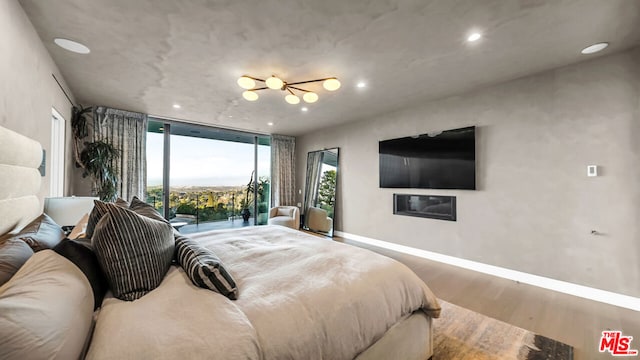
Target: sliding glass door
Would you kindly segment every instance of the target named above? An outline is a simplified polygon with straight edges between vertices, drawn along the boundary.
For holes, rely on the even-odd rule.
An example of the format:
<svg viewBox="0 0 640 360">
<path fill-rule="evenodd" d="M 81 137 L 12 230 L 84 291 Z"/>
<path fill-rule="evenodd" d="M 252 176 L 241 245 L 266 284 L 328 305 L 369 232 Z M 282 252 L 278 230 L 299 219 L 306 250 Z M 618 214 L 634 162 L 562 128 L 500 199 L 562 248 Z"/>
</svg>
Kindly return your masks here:
<svg viewBox="0 0 640 360">
<path fill-rule="evenodd" d="M 146 197 L 146 202 L 153 205 L 162 215 L 164 213 L 163 194 L 163 148 L 164 137 L 162 123 L 158 125 L 149 121 L 146 143 L 147 180 Z"/>
<path fill-rule="evenodd" d="M 179 123 L 169 123 L 152 119 L 149 123 L 147 156 L 148 176 L 147 201 L 164 214 L 183 233 L 267 223 L 270 194 L 270 138 L 266 136 Z"/>
</svg>

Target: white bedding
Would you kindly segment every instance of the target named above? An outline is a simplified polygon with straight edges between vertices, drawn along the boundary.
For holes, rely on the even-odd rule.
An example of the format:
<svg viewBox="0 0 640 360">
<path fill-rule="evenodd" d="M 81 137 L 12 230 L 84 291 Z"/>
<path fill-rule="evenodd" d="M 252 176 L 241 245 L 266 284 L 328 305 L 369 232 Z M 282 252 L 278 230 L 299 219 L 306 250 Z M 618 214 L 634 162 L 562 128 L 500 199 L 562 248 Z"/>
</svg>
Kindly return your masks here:
<svg viewBox="0 0 640 360">
<path fill-rule="evenodd" d="M 179 266 L 172 266 L 160 286 L 138 300 L 131 302 L 123 301 L 111 296 L 105 298 L 98 317 L 87 359 L 256 359 L 260 359 L 259 347 L 254 329 L 241 311 L 226 297 L 208 290 L 195 287 Z"/>
<path fill-rule="evenodd" d="M 218 293 L 194 287 L 181 268 L 173 267 L 159 288 L 135 302 L 125 302 L 112 298 L 106 299 L 98 319 L 88 359 L 164 359 L 187 358 L 232 359 L 353 359 L 383 336 L 388 329 L 415 311 L 422 311 L 433 317 L 438 317 L 440 308 L 434 295 L 416 275 L 400 263 L 369 251 L 338 243 L 279 226 L 262 226 L 235 230 L 215 231 L 191 236 L 217 254 L 235 279 L 239 289 L 238 301 L 230 301 Z"/>
</svg>

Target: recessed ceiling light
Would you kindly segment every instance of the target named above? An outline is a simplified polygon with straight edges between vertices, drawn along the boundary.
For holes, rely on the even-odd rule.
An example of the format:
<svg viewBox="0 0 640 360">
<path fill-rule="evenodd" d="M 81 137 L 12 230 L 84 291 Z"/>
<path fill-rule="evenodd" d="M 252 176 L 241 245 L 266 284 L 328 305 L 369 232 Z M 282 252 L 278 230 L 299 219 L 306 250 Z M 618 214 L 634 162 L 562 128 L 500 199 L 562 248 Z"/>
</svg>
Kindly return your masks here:
<svg viewBox="0 0 640 360">
<path fill-rule="evenodd" d="M 233 118 L 233 115 L 228 115 L 228 118 Z"/>
<path fill-rule="evenodd" d="M 66 50 L 76 53 L 81 54 L 88 54 L 90 53 L 90 49 L 86 46 L 85 45 L 78 42 L 67 39 L 61 38 L 55 38 L 54 43 Z"/>
<path fill-rule="evenodd" d="M 600 42 L 602 43 L 597 43 L 587 47 L 581 50 L 582 55 L 583 54 L 592 54 L 601 51 L 610 45 L 606 42 Z"/>
<path fill-rule="evenodd" d="M 360 82 L 355 85 L 359 88 L 364 88 L 366 87 L 366 83 L 364 82 Z"/>
<path fill-rule="evenodd" d="M 182 108 L 181 107 L 181 105 L 177 104 L 173 104 L 173 108 L 178 109 Z"/>
<path fill-rule="evenodd" d="M 308 108 L 307 107 L 303 107 L 302 106 L 301 111 L 306 112 L 308 111 Z"/>
<path fill-rule="evenodd" d="M 267 124 L 268 126 L 272 126 L 275 124 L 272 122 L 268 122 Z"/>
<path fill-rule="evenodd" d="M 474 42 L 480 39 L 483 36 L 480 33 L 476 32 L 474 32 L 467 37 L 467 41 L 470 42 Z"/>
</svg>

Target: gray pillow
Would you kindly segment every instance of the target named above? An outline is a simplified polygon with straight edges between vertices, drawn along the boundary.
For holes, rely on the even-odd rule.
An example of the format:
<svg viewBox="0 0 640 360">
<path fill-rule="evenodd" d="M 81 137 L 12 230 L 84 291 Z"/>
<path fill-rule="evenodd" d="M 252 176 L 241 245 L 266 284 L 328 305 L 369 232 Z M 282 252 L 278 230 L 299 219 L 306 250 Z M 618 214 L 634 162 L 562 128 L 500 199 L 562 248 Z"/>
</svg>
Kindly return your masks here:
<svg viewBox="0 0 640 360">
<path fill-rule="evenodd" d="M 226 269 L 219 258 L 210 250 L 200 245 L 192 239 L 182 236 L 176 238 L 176 255 L 177 261 L 184 270 L 193 283 L 197 286 L 218 292 L 232 300 L 237 300 L 238 290 L 235 281 Z"/>
<path fill-rule="evenodd" d="M 21 267 L 34 253 L 27 243 L 23 241 L 11 238 L 7 238 L 0 240 L 0 285 L 1 285 L 8 281 Z"/>
<path fill-rule="evenodd" d="M 43 213 L 38 217 L 26 226 L 17 234 L 12 237 L 15 239 L 19 239 L 27 243 L 32 248 L 34 252 L 47 249 L 51 249 L 56 246 L 59 242 L 65 238 L 65 234 L 60 225 L 59 225 L 47 215 Z"/>
<path fill-rule="evenodd" d="M 132 301 L 137 299 L 159 286 L 171 264 L 175 248 L 175 244 L 171 225 L 167 223 L 141 216 L 133 211 L 108 203 L 103 203 L 107 211 L 97 224 L 93 233 L 92 242 L 95 253 L 101 266 L 104 271 L 114 296 L 122 300 Z"/>
<path fill-rule="evenodd" d="M 71 262 L 51 250 L 43 250 L 34 254 L 7 283 L 0 287 L 0 359 L 6 360 L 39 359 L 81 359 L 82 350 L 91 334 L 93 311 L 93 297 L 90 285 L 79 269 Z"/>
</svg>

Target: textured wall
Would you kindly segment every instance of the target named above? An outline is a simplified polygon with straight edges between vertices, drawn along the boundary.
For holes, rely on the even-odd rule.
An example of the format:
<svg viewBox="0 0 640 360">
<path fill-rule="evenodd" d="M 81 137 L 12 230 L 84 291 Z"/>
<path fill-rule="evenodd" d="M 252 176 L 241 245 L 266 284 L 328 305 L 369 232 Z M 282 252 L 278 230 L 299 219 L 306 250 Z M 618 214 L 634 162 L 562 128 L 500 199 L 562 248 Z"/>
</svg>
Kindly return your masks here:
<svg viewBox="0 0 640 360">
<path fill-rule="evenodd" d="M 2 0 L 0 4 L 0 80 L 0 125 L 25 135 L 38 141 L 50 155 L 52 106 L 67 120 L 67 154 L 71 154 L 69 125 L 71 112 L 71 105 L 59 88 L 52 76 L 54 74 L 65 85 L 57 67 L 46 50 L 31 23 L 16 0 Z M 46 176 L 41 184 L 40 198 L 49 194 L 49 180 L 50 168 L 47 162 Z M 66 179 L 70 178 L 71 172 L 70 159 L 66 159 L 67 166 Z M 65 187 L 68 194 L 71 184 L 67 179 Z"/>
<path fill-rule="evenodd" d="M 640 88 L 640 48 L 631 51 L 600 58 L 437 101 L 414 105 L 399 111 L 297 137 L 297 184 L 303 187 L 306 152 L 322 148 L 340 147 L 340 169 L 336 229 L 342 231 L 543 276 L 640 297 Z M 382 189 L 378 188 L 378 141 L 386 139 L 472 125 L 477 126 L 477 191 Z M 394 193 L 457 195 L 458 221 L 454 222 L 392 215 L 392 197 Z M 586 177 L 586 168 L 590 164 L 600 165 L 601 177 Z M 590 235 L 594 229 L 601 235 Z"/>
</svg>

